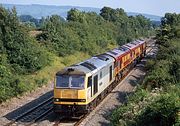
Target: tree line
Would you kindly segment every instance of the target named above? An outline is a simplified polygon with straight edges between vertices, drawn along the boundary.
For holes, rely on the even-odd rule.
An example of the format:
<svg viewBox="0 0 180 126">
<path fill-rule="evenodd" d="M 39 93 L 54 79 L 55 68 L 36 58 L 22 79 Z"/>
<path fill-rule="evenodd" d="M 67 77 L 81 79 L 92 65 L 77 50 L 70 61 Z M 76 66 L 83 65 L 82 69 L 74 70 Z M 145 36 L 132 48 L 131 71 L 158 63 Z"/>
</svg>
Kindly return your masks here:
<svg viewBox="0 0 180 126">
<path fill-rule="evenodd" d="M 68 12 L 66 21 L 57 15 L 55 15 L 45 18 L 43 22 L 42 29 L 45 32 L 38 36 L 37 37 L 38 40 L 45 41 L 51 50 L 55 50 L 58 55 L 62 56 L 74 53 L 74 51 L 81 51 L 86 52 L 92 55 L 103 52 L 103 51 L 108 50 L 110 45 L 121 45 L 127 42 L 129 42 L 133 39 L 141 37 L 150 35 L 152 32 L 152 25 L 150 20 L 141 15 L 135 16 L 136 17 L 131 16 L 127 16 L 123 9 L 114 9 L 107 7 L 101 9 L 100 15 L 94 12 L 82 12 L 76 9 L 72 9 Z"/>
</svg>

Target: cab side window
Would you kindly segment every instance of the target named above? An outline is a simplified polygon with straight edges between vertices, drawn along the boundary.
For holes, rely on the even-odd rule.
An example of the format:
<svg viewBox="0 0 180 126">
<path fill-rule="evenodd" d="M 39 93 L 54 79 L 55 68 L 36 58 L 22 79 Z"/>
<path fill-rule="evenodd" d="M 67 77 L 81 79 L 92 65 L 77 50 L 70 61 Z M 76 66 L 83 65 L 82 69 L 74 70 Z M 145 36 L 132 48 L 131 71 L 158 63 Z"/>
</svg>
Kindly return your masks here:
<svg viewBox="0 0 180 126">
<path fill-rule="evenodd" d="M 88 77 L 88 87 L 91 87 L 92 85 L 92 76 Z"/>
<path fill-rule="evenodd" d="M 99 79 L 103 78 L 102 77 L 102 71 L 100 71 L 100 78 Z"/>
</svg>

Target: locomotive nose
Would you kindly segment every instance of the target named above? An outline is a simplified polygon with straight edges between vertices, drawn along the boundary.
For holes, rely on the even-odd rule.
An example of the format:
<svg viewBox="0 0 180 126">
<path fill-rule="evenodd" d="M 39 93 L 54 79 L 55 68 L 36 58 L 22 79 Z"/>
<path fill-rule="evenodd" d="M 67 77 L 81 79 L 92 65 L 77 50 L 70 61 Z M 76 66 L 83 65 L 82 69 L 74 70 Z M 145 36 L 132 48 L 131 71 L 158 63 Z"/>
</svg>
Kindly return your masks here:
<svg viewBox="0 0 180 126">
<path fill-rule="evenodd" d="M 68 105 L 76 104 L 85 103 L 86 101 L 86 95 L 85 90 L 73 89 L 54 89 L 54 103 L 57 104 L 70 104 Z"/>
<path fill-rule="evenodd" d="M 86 97 L 85 90 L 71 89 L 54 89 L 54 112 L 67 113 L 73 113 L 77 112 L 76 113 L 80 112 L 84 111 L 82 112 L 86 111 Z"/>
</svg>

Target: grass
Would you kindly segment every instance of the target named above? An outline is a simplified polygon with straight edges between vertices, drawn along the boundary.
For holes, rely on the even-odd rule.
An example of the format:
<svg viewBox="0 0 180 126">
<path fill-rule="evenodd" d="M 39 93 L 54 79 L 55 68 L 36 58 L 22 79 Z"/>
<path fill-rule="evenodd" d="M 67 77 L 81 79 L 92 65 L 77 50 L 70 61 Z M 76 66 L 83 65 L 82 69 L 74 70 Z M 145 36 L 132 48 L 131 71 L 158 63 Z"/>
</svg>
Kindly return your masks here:
<svg viewBox="0 0 180 126">
<path fill-rule="evenodd" d="M 41 86 L 46 85 L 53 81 L 55 76 L 55 73 L 67 66 L 69 66 L 73 64 L 77 63 L 86 59 L 90 57 L 91 56 L 85 53 L 79 52 L 77 52 L 72 55 L 71 55 L 64 57 L 59 57 L 53 54 L 49 54 L 51 55 L 51 60 L 50 64 L 41 70 L 38 71 L 34 73 L 29 75 L 25 75 L 21 76 L 21 81 L 22 87 L 24 84 L 25 92 L 31 91 L 30 92 L 34 90 L 38 87 L 43 87 Z"/>
</svg>

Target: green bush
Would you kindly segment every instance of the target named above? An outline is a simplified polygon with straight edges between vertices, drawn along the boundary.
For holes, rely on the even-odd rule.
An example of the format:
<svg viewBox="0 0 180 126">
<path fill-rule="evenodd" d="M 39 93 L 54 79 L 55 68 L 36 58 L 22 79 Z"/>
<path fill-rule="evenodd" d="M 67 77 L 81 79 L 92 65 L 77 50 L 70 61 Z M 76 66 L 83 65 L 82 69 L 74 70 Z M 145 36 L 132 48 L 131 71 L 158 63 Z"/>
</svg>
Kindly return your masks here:
<svg viewBox="0 0 180 126">
<path fill-rule="evenodd" d="M 119 109 L 114 110 L 111 116 L 111 124 L 117 126 L 163 126 L 167 126 L 178 125 L 179 123 L 179 116 L 178 114 L 180 110 L 180 106 L 179 95 L 180 94 L 179 90 L 175 91 L 173 87 L 169 87 L 169 91 L 165 93 L 163 93 L 159 95 L 157 91 L 153 93 L 150 93 L 142 89 L 138 89 L 135 93 L 128 98 L 128 102 L 119 107 L 117 108 Z"/>
<path fill-rule="evenodd" d="M 163 60 L 161 60 L 159 61 L 155 64 L 153 71 L 152 69 L 151 71 L 145 79 L 143 83 L 145 89 L 146 88 L 147 88 L 151 90 L 155 88 L 161 88 L 167 86 L 169 84 L 174 83 L 173 77 L 169 72 L 170 69 L 169 64 L 170 66 L 169 61 Z"/>
<path fill-rule="evenodd" d="M 153 69 L 155 64 L 155 60 L 151 59 L 150 59 L 146 62 L 145 67 L 145 68 L 148 72 L 149 71 Z"/>
<path fill-rule="evenodd" d="M 170 93 L 172 94 L 162 94 L 160 97 L 156 98 L 156 100 L 150 104 L 142 111 L 138 117 L 137 125 L 140 126 L 145 126 L 143 125 L 150 126 L 171 126 L 177 123 L 179 116 L 178 118 L 178 113 L 180 110 L 180 103 L 179 98 L 176 94 Z"/>
<path fill-rule="evenodd" d="M 35 79 L 36 84 L 40 87 L 44 84 L 45 84 L 49 81 L 45 78 L 41 78 L 43 79 Z"/>
<path fill-rule="evenodd" d="M 128 102 L 119 107 L 115 110 L 113 112 L 111 116 L 111 121 L 112 125 L 129 126 L 137 125 L 136 124 L 136 120 L 137 116 L 143 108 L 147 105 L 148 101 L 152 101 L 152 99 L 149 94 L 146 90 L 141 89 L 141 87 L 138 87 L 137 91 L 136 89 L 136 92 L 129 96 L 127 100 Z"/>
</svg>

